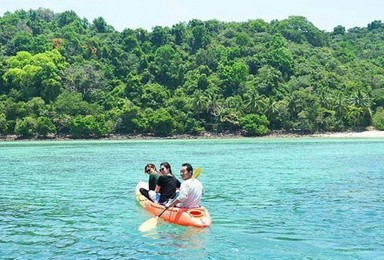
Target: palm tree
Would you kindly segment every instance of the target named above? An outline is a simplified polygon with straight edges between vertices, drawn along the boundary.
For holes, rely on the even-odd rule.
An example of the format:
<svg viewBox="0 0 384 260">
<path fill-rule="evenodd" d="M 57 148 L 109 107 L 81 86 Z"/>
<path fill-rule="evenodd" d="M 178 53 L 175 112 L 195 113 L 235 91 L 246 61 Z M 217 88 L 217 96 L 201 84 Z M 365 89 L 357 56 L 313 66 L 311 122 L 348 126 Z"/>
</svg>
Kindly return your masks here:
<svg viewBox="0 0 384 260">
<path fill-rule="evenodd" d="M 265 106 L 263 96 L 260 95 L 258 91 L 255 87 L 250 87 L 246 92 L 244 95 L 244 104 L 246 112 L 253 113 L 260 113 L 263 109 Z"/>
<path fill-rule="evenodd" d="M 337 118 L 342 121 L 343 117 L 344 117 L 346 112 L 347 112 L 348 104 L 346 96 L 341 91 L 337 91 L 334 95 L 333 101 L 332 104 L 334 110 L 335 110 Z"/>
<path fill-rule="evenodd" d="M 320 103 L 321 107 L 323 107 L 329 109 L 331 108 L 330 103 L 329 96 L 330 98 L 329 88 L 321 86 L 319 87 L 317 87 L 316 90 L 317 95 L 319 98 Z"/>
<path fill-rule="evenodd" d="M 192 108 L 196 113 L 198 117 L 199 119 L 202 113 L 208 112 L 209 108 L 209 98 L 205 95 L 203 91 L 199 89 L 198 89 L 193 93 L 192 98 Z"/>
<path fill-rule="evenodd" d="M 264 114 L 266 114 L 267 117 L 270 122 L 274 114 L 278 112 L 277 103 L 273 96 L 268 96 L 265 103 L 266 104 Z"/>
<path fill-rule="evenodd" d="M 209 114 L 209 118 L 207 118 L 207 119 L 213 130 L 217 130 L 217 122 L 219 122 L 220 121 L 223 109 L 223 105 L 224 101 L 221 94 L 218 93 L 220 92 L 219 88 L 214 86 L 215 87 L 209 87 L 206 91 L 206 97 L 208 101 L 207 107 L 207 111 Z"/>
<path fill-rule="evenodd" d="M 373 103 L 373 101 L 371 97 L 360 89 L 358 90 L 352 94 L 352 103 L 356 106 L 362 108 L 363 110 L 368 116 L 369 123 L 372 124 L 372 112 L 371 107 Z"/>
<path fill-rule="evenodd" d="M 302 101 L 298 91 L 290 91 L 285 98 L 287 101 L 289 110 L 291 117 L 296 118 L 296 116 L 300 111 L 301 106 L 302 108 Z"/>
</svg>

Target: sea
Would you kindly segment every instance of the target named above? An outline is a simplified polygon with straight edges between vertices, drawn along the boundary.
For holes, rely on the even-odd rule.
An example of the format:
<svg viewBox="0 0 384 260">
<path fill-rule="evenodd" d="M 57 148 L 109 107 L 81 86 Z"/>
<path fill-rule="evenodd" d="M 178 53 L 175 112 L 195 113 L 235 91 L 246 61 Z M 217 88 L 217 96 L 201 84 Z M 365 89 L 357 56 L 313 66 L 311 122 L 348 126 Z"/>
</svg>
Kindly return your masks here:
<svg viewBox="0 0 384 260">
<path fill-rule="evenodd" d="M 384 259 L 384 139 L 366 138 L 303 138 L 245 138 L 231 139 L 97 140 L 0 142 L 0 259 Z M 206 190 L 201 204 L 209 210 L 213 222 L 209 228 L 191 228 L 160 221 L 155 229 L 142 233 L 137 229 L 141 224 L 152 217 L 135 201 L 134 190 L 137 182 L 149 180 L 143 169 L 150 161 L 158 167 L 161 162 L 169 162 L 176 177 L 181 180 L 179 173 L 181 164 L 187 162 L 203 170 L 199 177 Z"/>
</svg>

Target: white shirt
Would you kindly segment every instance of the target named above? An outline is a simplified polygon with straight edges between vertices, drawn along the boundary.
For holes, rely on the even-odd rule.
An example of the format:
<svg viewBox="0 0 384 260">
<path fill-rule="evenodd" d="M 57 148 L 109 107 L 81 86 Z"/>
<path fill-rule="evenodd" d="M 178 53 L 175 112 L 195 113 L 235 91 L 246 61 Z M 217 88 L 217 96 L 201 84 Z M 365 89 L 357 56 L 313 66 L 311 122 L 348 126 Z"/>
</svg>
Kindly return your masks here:
<svg viewBox="0 0 384 260">
<path fill-rule="evenodd" d="M 177 198 L 180 202 L 177 206 L 179 207 L 188 208 L 195 208 L 200 206 L 200 204 L 201 198 L 204 192 L 204 189 L 202 183 L 198 180 L 194 178 L 189 179 L 182 182 L 180 188 L 180 192 Z"/>
</svg>

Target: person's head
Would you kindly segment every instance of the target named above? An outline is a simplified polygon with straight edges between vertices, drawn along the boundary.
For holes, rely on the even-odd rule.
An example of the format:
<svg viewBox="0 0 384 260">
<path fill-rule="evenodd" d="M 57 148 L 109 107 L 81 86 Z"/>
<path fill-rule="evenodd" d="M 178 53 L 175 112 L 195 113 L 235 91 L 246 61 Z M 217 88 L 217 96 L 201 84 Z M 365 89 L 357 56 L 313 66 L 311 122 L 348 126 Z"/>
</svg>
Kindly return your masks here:
<svg viewBox="0 0 384 260">
<path fill-rule="evenodd" d="M 168 162 L 164 162 L 160 164 L 160 173 L 164 175 L 170 174 L 173 175 L 171 167 L 169 163 Z"/>
<path fill-rule="evenodd" d="M 180 174 L 183 180 L 186 180 L 192 177 L 193 173 L 193 169 L 191 165 L 192 164 L 187 163 L 183 163 L 185 164 L 182 164 L 182 166 L 180 170 Z"/>
<path fill-rule="evenodd" d="M 151 174 L 152 173 L 156 171 L 156 166 L 154 164 L 150 163 L 148 163 L 145 167 L 145 173 Z"/>
</svg>

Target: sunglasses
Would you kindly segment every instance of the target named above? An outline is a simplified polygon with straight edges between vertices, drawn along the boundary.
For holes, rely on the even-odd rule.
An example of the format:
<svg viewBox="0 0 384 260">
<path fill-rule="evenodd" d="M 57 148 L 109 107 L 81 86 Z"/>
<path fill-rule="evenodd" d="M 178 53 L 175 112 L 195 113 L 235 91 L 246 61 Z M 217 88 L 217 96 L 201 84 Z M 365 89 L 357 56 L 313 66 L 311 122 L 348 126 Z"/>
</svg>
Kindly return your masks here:
<svg viewBox="0 0 384 260">
<path fill-rule="evenodd" d="M 163 171 L 167 168 L 161 168 L 160 171 Z"/>
<path fill-rule="evenodd" d="M 150 171 L 150 169 L 146 169 L 146 171 L 144 172 L 149 173 Z"/>
</svg>

